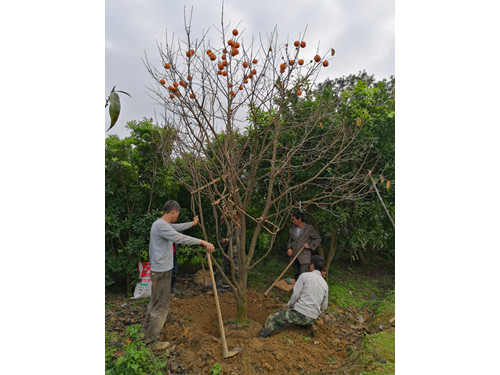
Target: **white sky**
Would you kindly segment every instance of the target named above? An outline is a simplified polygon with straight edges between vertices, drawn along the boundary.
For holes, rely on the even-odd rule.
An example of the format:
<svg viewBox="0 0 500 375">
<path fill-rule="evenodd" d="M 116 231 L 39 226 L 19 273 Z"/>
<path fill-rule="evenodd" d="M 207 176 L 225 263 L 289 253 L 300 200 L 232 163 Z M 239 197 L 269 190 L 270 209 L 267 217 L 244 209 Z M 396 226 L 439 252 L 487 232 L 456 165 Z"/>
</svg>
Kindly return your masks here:
<svg viewBox="0 0 500 375">
<path fill-rule="evenodd" d="M 245 32 L 242 40 L 250 40 L 252 36 L 265 35 L 277 27 L 280 44 L 299 39 L 307 27 L 305 40 L 309 43 L 304 51 L 314 57 L 318 44 L 321 56 L 332 47 L 336 50 L 334 62 L 322 72 L 319 81 L 365 70 L 379 79 L 386 78 L 395 73 L 395 9 L 393 0 L 256 0 L 252 1 L 226 0 L 224 4 L 224 23 Z M 147 88 L 154 84 L 141 59 L 147 54 L 149 60 L 162 68 L 156 43 L 165 44 L 166 30 L 169 34 L 169 42 L 172 32 L 181 40 L 186 40 L 184 25 L 184 9 L 188 18 L 192 8 L 191 38 L 200 38 L 207 29 L 220 28 L 222 1 L 170 1 L 162 0 L 140 1 L 106 0 L 105 24 L 106 72 L 104 98 L 116 84 L 116 89 L 128 92 L 133 98 L 120 94 L 122 112 L 118 121 L 109 132 L 123 137 L 129 133 L 125 126 L 127 121 L 140 120 L 146 117 L 160 120 L 161 108 L 149 95 Z M 110 119 L 106 108 L 105 130 L 109 127 Z"/>
</svg>

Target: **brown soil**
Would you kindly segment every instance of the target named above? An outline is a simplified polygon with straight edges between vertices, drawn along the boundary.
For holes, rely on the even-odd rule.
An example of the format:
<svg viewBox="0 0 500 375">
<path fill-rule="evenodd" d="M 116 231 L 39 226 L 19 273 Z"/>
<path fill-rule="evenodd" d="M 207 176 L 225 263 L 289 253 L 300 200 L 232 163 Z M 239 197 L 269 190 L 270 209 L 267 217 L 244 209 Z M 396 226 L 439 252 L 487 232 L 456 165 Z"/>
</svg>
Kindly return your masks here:
<svg viewBox="0 0 500 375">
<path fill-rule="evenodd" d="M 357 347 L 368 328 L 369 311 L 344 311 L 337 309 L 323 313 L 318 320 L 318 335 L 312 338 L 306 328 L 294 326 L 287 328 L 266 339 L 256 337 L 268 315 L 285 308 L 289 295 L 274 289 L 267 297 L 260 291 L 248 290 L 247 303 L 249 323 L 244 326 L 235 324 L 236 310 L 235 298 L 232 292 L 222 292 L 218 293 L 224 323 L 228 349 L 242 348 L 241 352 L 232 357 L 224 359 L 215 303 L 211 287 L 192 283 L 192 277 L 187 276 L 178 280 L 179 289 L 183 290 L 184 294 L 172 297 L 171 310 L 159 339 L 170 342 L 165 353 L 157 353 L 167 358 L 165 373 L 178 374 L 208 374 L 216 363 L 222 366 L 221 374 L 306 374 L 347 373 L 348 357 Z M 127 326 L 141 322 L 145 314 L 147 299 L 135 301 L 118 296 L 106 296 L 106 328 L 108 332 L 120 335 L 122 340 L 126 339 L 124 333 Z M 120 356 L 124 352 L 117 352 L 115 356 Z"/>
</svg>

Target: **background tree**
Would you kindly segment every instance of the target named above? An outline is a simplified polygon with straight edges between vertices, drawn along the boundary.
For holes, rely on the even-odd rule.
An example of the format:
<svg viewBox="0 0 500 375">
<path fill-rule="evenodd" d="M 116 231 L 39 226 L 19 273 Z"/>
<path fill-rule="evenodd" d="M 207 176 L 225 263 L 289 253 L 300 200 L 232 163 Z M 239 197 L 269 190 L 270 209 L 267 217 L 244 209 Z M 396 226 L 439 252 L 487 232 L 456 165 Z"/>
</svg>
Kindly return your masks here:
<svg viewBox="0 0 500 375">
<path fill-rule="evenodd" d="M 320 70 L 328 66 L 335 51 L 329 49 L 323 56 L 308 49 L 303 35 L 299 35 L 296 41 L 279 42 L 276 29 L 265 38 L 252 36 L 249 42 L 243 40 L 243 33 L 225 26 L 222 19 L 218 32 L 219 41 L 212 43 L 206 34 L 199 39 L 192 40 L 191 27 L 187 22 L 185 41 L 167 41 L 165 47 L 158 45 L 163 67 L 159 69 L 146 59 L 145 64 L 158 86 L 151 89 L 165 109 L 165 128 L 174 130 L 176 136 L 172 155 L 176 157 L 174 170 L 178 179 L 191 192 L 193 213 L 199 212 L 204 237 L 212 241 L 220 241 L 220 220 L 225 222 L 230 231 L 236 225 L 241 225 L 241 234 L 236 242 L 240 267 L 240 281 L 234 277 L 233 247 L 221 252 L 231 264 L 231 275 L 225 275 L 218 261 L 214 263 L 235 294 L 237 305 L 237 318 L 243 322 L 246 318 L 246 293 L 248 272 L 271 252 L 277 232 L 288 222 L 292 211 L 303 206 L 330 204 L 362 197 L 366 175 L 362 174 L 367 150 L 361 142 L 355 142 L 361 129 L 357 121 L 340 121 L 334 116 L 338 105 L 327 96 L 313 90 L 315 80 Z M 258 243 L 267 245 L 262 256 L 255 257 Z M 215 232 L 209 233 L 206 229 L 206 221 L 215 222 Z M 203 199 L 210 201 L 210 212 L 204 212 Z M 237 210 L 241 215 L 240 223 L 234 223 L 234 214 Z"/>
<path fill-rule="evenodd" d="M 373 160 L 370 169 L 376 181 L 383 200 L 392 218 L 394 218 L 395 148 L 395 76 L 379 81 L 364 71 L 357 74 L 353 74 L 332 80 L 328 80 L 318 85 L 318 90 L 332 93 L 332 100 L 338 100 L 337 117 L 350 120 L 361 119 L 362 125 L 358 141 L 368 145 L 368 159 Z M 364 263 L 368 260 L 366 255 L 376 255 L 394 260 L 394 229 L 382 205 L 374 193 L 364 196 L 362 200 L 344 202 L 332 208 L 330 216 L 327 212 L 315 212 L 314 217 L 318 220 L 323 234 L 328 235 L 323 244 L 326 250 L 327 270 L 333 260 L 339 245 L 347 252 L 352 260 L 359 260 Z"/>
<path fill-rule="evenodd" d="M 106 200 L 105 205 L 105 247 L 106 251 L 105 266 L 106 286 L 114 285 L 122 288 L 124 283 L 128 294 L 131 290 L 131 282 L 137 275 L 137 262 L 148 260 L 149 231 L 153 221 L 162 215 L 161 209 L 167 199 L 176 199 L 180 186 L 174 179 L 172 174 L 162 161 L 162 154 L 168 154 L 171 150 L 168 139 L 172 139 L 167 129 L 154 126 L 151 120 L 145 119 L 138 123 L 134 121 L 128 123 L 126 127 L 131 130 L 130 136 L 122 140 L 117 135 L 111 135 L 106 138 L 105 167 Z"/>
</svg>

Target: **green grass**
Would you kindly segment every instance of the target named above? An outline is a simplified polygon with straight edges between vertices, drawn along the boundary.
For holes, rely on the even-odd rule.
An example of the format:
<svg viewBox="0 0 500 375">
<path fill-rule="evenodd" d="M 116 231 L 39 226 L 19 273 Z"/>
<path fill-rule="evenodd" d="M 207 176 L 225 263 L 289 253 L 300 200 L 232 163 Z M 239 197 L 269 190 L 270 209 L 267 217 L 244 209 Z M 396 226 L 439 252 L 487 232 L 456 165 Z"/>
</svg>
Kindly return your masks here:
<svg viewBox="0 0 500 375">
<path fill-rule="evenodd" d="M 357 359 L 355 364 L 362 366 L 367 369 L 360 372 L 363 374 L 378 375 L 385 374 L 395 374 L 395 330 L 392 328 L 381 332 L 367 336 L 364 340 L 360 350 L 356 355 Z"/>
<path fill-rule="evenodd" d="M 267 258 L 250 271 L 248 281 L 248 287 L 253 288 L 259 290 L 267 290 L 269 287 L 283 271 L 286 266 L 283 262 L 278 261 L 277 259 L 271 258 Z M 290 268 L 287 272 L 283 277 L 293 277 L 293 272 Z"/>
<path fill-rule="evenodd" d="M 380 332 L 365 336 L 359 350 L 354 355 L 354 365 L 366 369 L 359 373 L 364 374 L 376 375 L 387 374 L 395 374 L 395 329 L 390 326 L 389 320 L 395 316 L 395 298 L 394 293 L 389 293 L 386 299 L 382 300 L 377 308 L 373 321 L 370 325 L 372 330 L 377 329 L 381 324 L 387 328 Z"/>
<path fill-rule="evenodd" d="M 329 297 L 330 303 L 340 308 L 348 308 L 348 307 L 360 309 L 360 308 L 373 310 L 379 306 L 382 300 L 388 296 L 394 290 L 393 278 L 383 278 L 380 280 L 376 280 L 358 277 L 353 279 L 348 269 L 347 271 L 337 271 L 329 275 Z"/>
</svg>

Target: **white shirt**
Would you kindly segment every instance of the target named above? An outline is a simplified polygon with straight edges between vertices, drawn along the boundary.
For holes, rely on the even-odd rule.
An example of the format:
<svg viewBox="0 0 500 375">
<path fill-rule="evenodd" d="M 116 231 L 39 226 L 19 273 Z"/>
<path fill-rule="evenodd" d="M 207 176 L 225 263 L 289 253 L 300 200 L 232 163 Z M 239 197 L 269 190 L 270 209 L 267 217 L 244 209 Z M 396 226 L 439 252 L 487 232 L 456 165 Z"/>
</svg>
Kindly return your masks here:
<svg viewBox="0 0 500 375">
<path fill-rule="evenodd" d="M 314 271 L 302 273 L 299 277 L 294 286 L 292 295 L 288 305 L 292 307 L 295 311 L 299 312 L 308 317 L 315 319 L 328 307 L 328 285 L 318 270 L 312 270 Z"/>
</svg>

